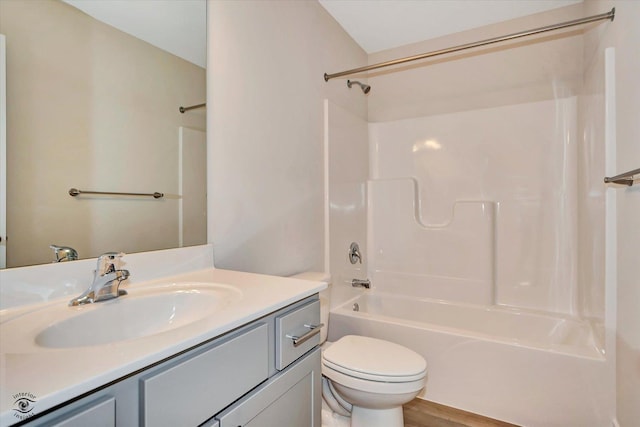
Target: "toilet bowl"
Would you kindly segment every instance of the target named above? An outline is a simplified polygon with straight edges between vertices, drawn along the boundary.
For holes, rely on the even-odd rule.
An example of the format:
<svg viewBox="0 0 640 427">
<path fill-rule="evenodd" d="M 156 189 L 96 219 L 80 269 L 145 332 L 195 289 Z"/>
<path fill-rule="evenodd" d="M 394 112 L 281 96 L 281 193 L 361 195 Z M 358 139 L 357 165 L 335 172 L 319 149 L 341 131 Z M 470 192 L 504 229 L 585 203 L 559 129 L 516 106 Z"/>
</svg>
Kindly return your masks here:
<svg viewBox="0 0 640 427">
<path fill-rule="evenodd" d="M 323 345 L 322 358 L 322 374 L 328 382 L 323 389 L 323 398 L 335 412 L 345 415 L 351 412 L 351 427 L 403 427 L 402 405 L 414 399 L 424 387 L 426 382 L 426 362 L 422 356 L 405 347 L 386 341 L 363 336 L 347 335 L 334 342 Z M 320 293 L 321 315 L 321 322 L 328 326 L 329 306 L 329 290 Z M 310 280 L 329 282 L 329 277 L 323 273 L 304 273 L 293 277 Z M 325 342 L 327 334 L 325 329 L 321 337 L 321 345 Z"/>
<path fill-rule="evenodd" d="M 341 338 L 324 351 L 322 357 L 322 374 L 330 380 L 334 388 L 341 397 L 352 405 L 351 426 L 356 427 L 366 426 L 371 427 L 403 427 L 402 405 L 414 399 L 425 386 L 426 378 L 426 362 L 420 355 L 404 347 L 387 341 L 361 336 L 348 335 Z"/>
</svg>

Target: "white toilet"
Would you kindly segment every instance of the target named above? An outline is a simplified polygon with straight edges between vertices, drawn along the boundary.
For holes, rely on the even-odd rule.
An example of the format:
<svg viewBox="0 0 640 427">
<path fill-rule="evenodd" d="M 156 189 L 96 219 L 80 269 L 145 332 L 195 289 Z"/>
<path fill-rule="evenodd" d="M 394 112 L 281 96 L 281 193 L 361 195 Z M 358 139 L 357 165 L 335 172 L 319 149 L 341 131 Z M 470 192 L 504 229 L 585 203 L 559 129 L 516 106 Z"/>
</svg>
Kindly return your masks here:
<svg viewBox="0 0 640 427">
<path fill-rule="evenodd" d="M 335 342 L 322 345 L 326 340 L 327 332 L 324 327 L 321 335 L 322 355 L 322 375 L 328 380 L 323 387 L 323 396 L 325 400 L 334 411 L 347 415 L 351 411 L 351 427 L 403 427 L 402 405 L 414 399 L 424 387 L 426 382 L 426 362 L 422 356 L 407 348 L 387 341 L 361 336 L 349 335 L 341 338 Z M 321 315 L 321 322 L 328 326 L 329 308 L 329 289 L 320 293 Z M 326 274 L 309 272 L 293 276 L 302 279 L 329 282 L 330 278 Z"/>
</svg>

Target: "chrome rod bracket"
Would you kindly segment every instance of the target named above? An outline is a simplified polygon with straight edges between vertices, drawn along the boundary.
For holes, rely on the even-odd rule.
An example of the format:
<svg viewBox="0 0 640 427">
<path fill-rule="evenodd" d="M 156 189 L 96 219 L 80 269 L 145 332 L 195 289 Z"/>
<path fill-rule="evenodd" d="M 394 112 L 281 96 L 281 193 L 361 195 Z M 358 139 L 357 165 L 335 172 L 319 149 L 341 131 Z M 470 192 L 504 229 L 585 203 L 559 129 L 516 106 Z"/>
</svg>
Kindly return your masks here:
<svg viewBox="0 0 640 427">
<path fill-rule="evenodd" d="M 604 177 L 604 183 L 613 183 L 617 184 L 630 186 L 634 185 L 636 180 L 635 175 L 640 175 L 640 168 L 639 168 L 611 177 Z"/>
</svg>

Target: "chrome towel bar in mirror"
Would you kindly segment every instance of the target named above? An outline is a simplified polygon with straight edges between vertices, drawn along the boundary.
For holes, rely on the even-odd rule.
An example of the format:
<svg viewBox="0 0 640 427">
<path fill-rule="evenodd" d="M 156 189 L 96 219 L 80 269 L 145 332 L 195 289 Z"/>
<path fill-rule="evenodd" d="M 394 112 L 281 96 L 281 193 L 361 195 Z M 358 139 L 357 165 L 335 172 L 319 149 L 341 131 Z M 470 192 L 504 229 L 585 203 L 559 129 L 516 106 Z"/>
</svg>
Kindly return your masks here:
<svg viewBox="0 0 640 427">
<path fill-rule="evenodd" d="M 69 189 L 69 194 L 73 197 L 83 194 L 106 195 L 114 195 L 135 196 L 152 197 L 158 199 L 164 197 L 164 194 L 159 192 L 149 193 L 141 193 L 119 192 L 90 191 L 80 190 L 74 188 Z"/>
</svg>

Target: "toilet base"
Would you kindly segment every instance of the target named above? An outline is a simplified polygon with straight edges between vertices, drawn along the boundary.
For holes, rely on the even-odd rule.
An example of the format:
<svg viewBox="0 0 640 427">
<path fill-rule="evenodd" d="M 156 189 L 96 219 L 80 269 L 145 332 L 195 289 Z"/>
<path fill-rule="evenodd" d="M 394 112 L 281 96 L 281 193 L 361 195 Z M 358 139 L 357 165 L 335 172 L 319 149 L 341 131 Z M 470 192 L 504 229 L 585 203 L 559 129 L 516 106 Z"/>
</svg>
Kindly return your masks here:
<svg viewBox="0 0 640 427">
<path fill-rule="evenodd" d="M 386 409 L 374 409 L 359 407 L 354 405 L 352 410 L 351 419 L 351 427 L 404 427 L 402 406 Z"/>
</svg>

